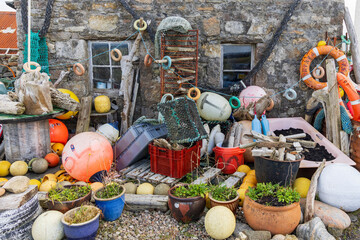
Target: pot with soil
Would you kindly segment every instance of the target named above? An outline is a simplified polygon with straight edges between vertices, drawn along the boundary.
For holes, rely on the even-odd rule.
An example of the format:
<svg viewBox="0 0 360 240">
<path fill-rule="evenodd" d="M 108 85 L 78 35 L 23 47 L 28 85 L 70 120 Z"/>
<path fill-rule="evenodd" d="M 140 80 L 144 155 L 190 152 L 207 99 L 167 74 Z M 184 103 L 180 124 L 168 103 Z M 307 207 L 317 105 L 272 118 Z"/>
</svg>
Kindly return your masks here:
<svg viewBox="0 0 360 240">
<path fill-rule="evenodd" d="M 48 200 L 46 203 L 49 210 L 56 210 L 65 213 L 69 210 L 73 208 L 81 206 L 85 202 L 89 202 L 91 198 L 91 187 L 87 185 L 88 186 L 79 185 L 73 184 L 75 185 L 59 186 L 55 187 L 57 188 L 52 189 L 48 192 L 46 196 Z"/>
<path fill-rule="evenodd" d="M 234 188 L 229 188 L 224 185 L 217 185 L 213 187 L 212 186 L 211 192 L 209 195 L 211 207 L 219 206 L 223 206 L 229 208 L 235 215 L 236 213 L 236 209 L 238 208 L 239 200 L 239 196 L 237 192 Z"/>
<path fill-rule="evenodd" d="M 83 205 L 83 206 L 75 208 L 65 213 L 62 218 L 61 221 L 64 228 L 64 232 L 68 240 L 77 239 L 89 239 L 87 240 L 95 239 L 99 225 L 99 219 L 101 210 L 94 206 L 88 205 Z"/>
<path fill-rule="evenodd" d="M 263 230 L 270 231 L 272 235 L 281 234 L 286 235 L 294 231 L 300 221 L 301 215 L 301 210 L 299 202 L 300 200 L 300 194 L 288 187 L 284 187 L 277 184 L 267 183 L 258 183 L 256 188 L 250 188 L 246 193 L 243 208 L 245 218 L 250 227 L 256 230 Z"/>
<path fill-rule="evenodd" d="M 256 179 L 258 183 L 265 183 L 270 182 L 274 184 L 278 184 L 282 186 L 292 186 L 296 178 L 299 168 L 301 162 L 304 158 L 302 155 L 300 159 L 292 161 L 283 161 L 273 160 L 269 158 L 263 157 L 257 156 L 259 157 L 255 157 L 255 164 Z"/>
<path fill-rule="evenodd" d="M 118 183 L 113 182 L 106 185 L 106 186 L 95 191 L 94 196 L 96 206 L 100 208 L 103 214 L 106 221 L 113 221 L 117 219 L 121 216 L 124 207 L 125 199 L 125 187 L 123 186 Z"/>
<path fill-rule="evenodd" d="M 208 187 L 204 184 L 193 184 L 189 185 L 178 185 L 171 188 L 168 192 L 169 197 L 168 204 L 171 211 L 172 215 L 177 221 L 187 223 L 199 219 L 201 214 L 204 210 L 206 203 L 205 195 L 208 191 Z"/>
</svg>

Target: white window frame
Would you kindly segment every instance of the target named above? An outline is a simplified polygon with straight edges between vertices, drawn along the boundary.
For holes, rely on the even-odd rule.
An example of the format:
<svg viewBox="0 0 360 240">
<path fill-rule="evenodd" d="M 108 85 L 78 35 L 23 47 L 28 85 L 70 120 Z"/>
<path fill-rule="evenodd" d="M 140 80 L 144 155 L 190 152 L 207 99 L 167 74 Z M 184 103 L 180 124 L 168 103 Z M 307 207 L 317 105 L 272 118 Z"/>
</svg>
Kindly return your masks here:
<svg viewBox="0 0 360 240">
<path fill-rule="evenodd" d="M 250 72 L 254 66 L 255 50 L 255 44 L 221 44 L 221 71 L 220 78 L 221 88 L 223 88 L 223 73 L 226 72 L 240 72 L 238 73 L 245 72 Z M 223 66 L 224 56 L 224 46 L 251 46 L 251 58 L 250 69 L 248 70 L 224 70 Z"/>
<path fill-rule="evenodd" d="M 121 63 L 120 64 L 120 65 L 113 66 L 115 65 L 111 65 L 111 56 L 110 52 L 111 50 L 110 48 L 111 44 L 116 44 L 120 45 L 120 43 L 123 44 L 128 44 L 128 50 L 130 53 L 131 47 L 131 41 L 89 41 L 88 47 L 90 56 L 89 66 L 90 68 L 90 85 L 91 89 L 96 89 L 94 88 L 93 73 L 93 67 L 106 67 L 110 68 L 110 79 L 112 79 L 112 75 L 113 73 L 112 69 L 115 68 L 122 68 Z M 93 64 L 92 49 L 92 44 L 94 44 L 95 43 L 108 44 L 108 46 L 109 52 L 107 53 L 109 58 L 109 65 L 95 65 Z M 121 86 L 120 87 L 120 88 L 115 90 L 120 90 Z"/>
</svg>

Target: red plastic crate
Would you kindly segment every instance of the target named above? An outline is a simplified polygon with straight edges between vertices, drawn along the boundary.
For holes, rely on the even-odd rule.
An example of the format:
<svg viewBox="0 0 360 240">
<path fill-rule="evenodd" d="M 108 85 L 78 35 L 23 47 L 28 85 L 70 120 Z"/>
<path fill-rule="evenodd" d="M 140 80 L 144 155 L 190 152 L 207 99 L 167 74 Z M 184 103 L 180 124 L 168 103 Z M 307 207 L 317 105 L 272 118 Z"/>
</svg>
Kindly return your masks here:
<svg viewBox="0 0 360 240">
<path fill-rule="evenodd" d="M 151 167 L 152 172 L 168 176 L 174 178 L 180 178 L 192 171 L 199 166 L 200 162 L 200 150 L 202 146 L 202 142 L 200 139 L 195 145 L 190 148 L 186 148 L 182 150 L 178 151 L 171 150 L 164 148 L 157 147 L 152 144 L 153 143 L 149 144 L 149 148 Z"/>
</svg>

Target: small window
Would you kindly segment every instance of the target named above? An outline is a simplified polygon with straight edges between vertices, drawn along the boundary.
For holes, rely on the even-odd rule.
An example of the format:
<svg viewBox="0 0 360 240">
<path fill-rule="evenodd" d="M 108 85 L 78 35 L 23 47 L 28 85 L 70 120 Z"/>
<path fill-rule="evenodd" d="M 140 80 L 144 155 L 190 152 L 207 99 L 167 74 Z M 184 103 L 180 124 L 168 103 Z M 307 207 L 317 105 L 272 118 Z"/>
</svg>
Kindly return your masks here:
<svg viewBox="0 0 360 240">
<path fill-rule="evenodd" d="M 122 55 L 125 56 L 129 54 L 129 42 L 122 42 L 121 44 L 116 42 L 90 42 L 90 57 L 91 55 L 90 64 L 90 80 L 91 78 L 93 88 L 102 89 L 119 89 L 121 84 L 121 80 L 122 74 L 120 61 L 118 62 L 112 60 L 110 53 L 112 49 L 117 48 L 121 51 Z"/>
<path fill-rule="evenodd" d="M 253 57 L 254 49 L 253 45 L 231 45 L 225 44 L 227 45 L 222 45 L 222 84 L 223 88 L 227 88 L 233 85 L 246 77 L 246 76 L 251 70 L 253 66 Z M 250 80 L 249 82 L 244 82 L 248 87 L 250 84 Z"/>
</svg>

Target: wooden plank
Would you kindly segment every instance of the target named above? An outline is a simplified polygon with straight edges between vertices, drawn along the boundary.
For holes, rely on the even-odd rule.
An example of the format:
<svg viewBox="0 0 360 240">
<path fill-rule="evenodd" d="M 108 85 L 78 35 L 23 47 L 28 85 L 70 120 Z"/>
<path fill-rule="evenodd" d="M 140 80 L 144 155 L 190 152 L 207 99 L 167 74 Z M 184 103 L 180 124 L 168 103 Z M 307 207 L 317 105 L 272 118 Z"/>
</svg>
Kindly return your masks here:
<svg viewBox="0 0 360 240">
<path fill-rule="evenodd" d="M 137 167 L 143 164 L 148 162 L 149 160 L 147 159 L 143 159 L 145 160 L 141 160 L 137 162 L 136 162 L 128 167 L 125 168 L 119 171 L 119 175 L 120 174 L 124 175 L 128 173 Z"/>
<path fill-rule="evenodd" d="M 285 151 L 285 147 L 281 147 L 279 150 L 279 160 L 282 161 L 284 160 Z M 286 139 L 281 133 L 279 137 L 279 142 L 283 142 L 284 144 L 286 141 Z"/>
<path fill-rule="evenodd" d="M 340 137 L 341 147 L 341 151 L 345 153 L 348 157 L 350 154 L 350 143 L 348 134 L 344 131 L 340 131 Z"/>
<path fill-rule="evenodd" d="M 1 197 L 0 198 L 0 211 L 7 210 L 16 209 L 22 206 L 23 205 L 34 196 L 36 195 L 38 191 L 36 185 L 30 185 L 26 191 L 25 192 L 16 194 L 7 192 Z"/>
<path fill-rule="evenodd" d="M 159 210 L 165 213 L 168 209 L 168 196 L 166 195 L 145 195 L 129 194 L 125 194 L 125 209 L 131 211 L 142 211 L 148 209 L 152 209 Z"/>
<path fill-rule="evenodd" d="M 162 181 L 161 179 L 161 183 L 165 183 L 171 185 L 181 180 L 179 179 L 169 177 L 164 178 Z"/>
<path fill-rule="evenodd" d="M 228 188 L 233 187 L 241 181 L 241 179 L 237 177 L 231 176 L 224 182 L 224 183 Z"/>
<path fill-rule="evenodd" d="M 329 121 L 325 122 L 327 123 L 327 128 L 330 128 L 331 130 L 332 141 L 334 145 L 340 149 L 340 132 L 341 128 L 340 109 L 339 103 L 338 86 L 336 72 L 335 63 L 334 59 L 327 59 L 326 62 L 326 72 L 328 88 L 329 106 L 327 106 L 326 111 Z"/>
<path fill-rule="evenodd" d="M 348 7 L 345 7 L 345 12 L 344 19 L 346 26 L 351 42 L 350 48 L 353 62 L 353 68 L 356 80 L 356 83 L 360 84 L 360 58 L 359 45 L 357 35 L 355 29 Z"/>
<path fill-rule="evenodd" d="M 167 177 L 167 176 L 159 174 L 155 174 L 148 179 L 151 183 L 152 182 L 156 183 L 160 182 Z"/>
<path fill-rule="evenodd" d="M 150 168 L 140 174 L 138 175 L 138 179 L 144 180 L 148 180 L 146 179 L 154 175 L 156 173 L 151 172 L 151 169 Z"/>
<path fill-rule="evenodd" d="M 243 179 L 246 175 L 246 173 L 242 172 L 236 172 L 231 175 L 231 176 L 241 178 L 239 179 Z"/>
<path fill-rule="evenodd" d="M 151 163 L 147 162 L 143 164 L 134 169 L 127 174 L 125 175 L 128 177 L 133 178 L 137 178 L 138 175 L 150 168 L 150 164 Z"/>
<path fill-rule="evenodd" d="M 132 98 L 131 103 L 130 111 L 129 116 L 129 121 L 132 125 L 133 121 L 133 117 L 135 110 L 136 103 L 138 91 L 139 86 L 139 82 L 140 70 L 138 67 L 137 70 L 135 80 L 136 81 L 134 85 Z"/>
<path fill-rule="evenodd" d="M 76 132 L 76 134 L 88 131 L 90 122 L 90 118 L 92 103 L 92 96 L 81 97 L 81 104 L 79 113 L 77 121 Z"/>
<path fill-rule="evenodd" d="M 221 169 L 217 168 L 210 168 L 210 169 L 206 171 L 203 175 L 198 178 L 193 182 L 191 183 L 193 184 L 208 183 L 214 178 L 221 173 Z"/>
</svg>

